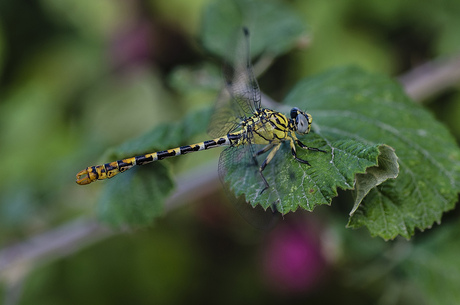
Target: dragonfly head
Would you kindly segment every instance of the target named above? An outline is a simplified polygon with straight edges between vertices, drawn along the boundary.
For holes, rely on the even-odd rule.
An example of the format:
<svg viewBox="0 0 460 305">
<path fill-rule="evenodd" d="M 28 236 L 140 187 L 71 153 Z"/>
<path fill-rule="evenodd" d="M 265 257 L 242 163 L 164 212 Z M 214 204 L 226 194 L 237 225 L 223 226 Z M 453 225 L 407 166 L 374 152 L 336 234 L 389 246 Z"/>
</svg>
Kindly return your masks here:
<svg viewBox="0 0 460 305">
<path fill-rule="evenodd" d="M 299 134 L 306 134 L 310 132 L 311 125 L 312 121 L 312 116 L 296 107 L 295 107 L 291 109 L 290 115 L 292 120 L 293 120 L 294 126 Z"/>
</svg>

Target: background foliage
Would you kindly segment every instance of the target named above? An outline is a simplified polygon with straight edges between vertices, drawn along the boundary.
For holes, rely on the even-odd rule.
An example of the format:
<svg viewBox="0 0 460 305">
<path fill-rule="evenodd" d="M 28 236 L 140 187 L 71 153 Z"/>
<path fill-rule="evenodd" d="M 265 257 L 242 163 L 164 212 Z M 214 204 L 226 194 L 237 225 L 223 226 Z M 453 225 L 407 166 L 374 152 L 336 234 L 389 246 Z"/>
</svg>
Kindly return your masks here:
<svg viewBox="0 0 460 305">
<path fill-rule="evenodd" d="M 0 157 L 2 164 L 0 179 L 0 245 L 4 250 L 35 235 L 51 231 L 79 218 L 93 218 L 99 211 L 96 204 L 102 197 L 103 182 L 84 188 L 75 185 L 73 174 L 95 161 L 103 163 L 124 150 L 122 143 L 164 123 L 170 124 L 213 103 L 220 81 L 218 51 L 206 53 L 198 41 L 199 33 L 214 30 L 207 37 L 227 37 L 219 28 L 206 28 L 206 11 L 221 8 L 221 1 L 65 1 L 44 0 L 40 1 L 2 1 L 0 5 Z M 219 191 L 212 191 L 192 203 L 171 211 L 149 228 L 114 235 L 91 246 L 63 249 L 68 255 L 45 264 L 35 261 L 5 268 L 0 258 L 2 288 L 0 294 L 9 304 L 70 303 L 119 304 L 182 303 L 198 300 L 208 303 L 234 303 L 238 300 L 264 304 L 288 300 L 293 303 L 311 302 L 369 304 L 451 304 L 460 302 L 460 295 L 456 285 L 460 278 L 459 242 L 455 234 L 459 231 L 458 211 L 443 214 L 442 223 L 423 233 L 417 231 L 410 241 L 398 238 L 390 242 L 371 238 L 367 230 L 346 230 L 348 213 L 354 204 L 348 194 L 342 192 L 330 207 L 318 207 L 314 213 L 298 212 L 288 216 L 271 232 L 258 232 L 241 220 Z M 300 79 L 343 65 L 356 65 L 365 70 L 395 77 L 425 62 L 457 54 L 460 46 L 458 33 L 460 4 L 453 0 L 421 3 L 417 1 L 342 1 L 336 2 L 312 1 L 273 1 L 263 8 L 273 6 L 281 14 L 295 12 L 303 24 L 294 24 L 282 16 L 252 23 L 255 40 L 278 28 L 304 29 L 303 39 L 268 50 L 257 62 L 270 67 L 259 79 L 262 90 L 276 100 L 282 100 Z M 458 142 L 460 135 L 460 97 L 457 85 L 423 101 L 436 119 L 444 123 Z M 176 176 L 193 174 L 196 166 L 218 156 L 218 151 L 210 151 L 169 161 Z M 164 129 L 164 133 L 171 132 L 171 146 L 179 136 L 198 142 L 206 137 L 185 129 Z M 243 5 L 246 19 L 255 20 L 251 8 Z M 201 43 L 207 47 L 213 40 L 203 38 Z M 264 48 L 256 40 L 254 53 Z M 165 213 L 152 204 L 152 213 Z M 426 177 L 438 174 L 427 168 Z M 109 147 L 116 147 L 98 160 Z M 142 150 L 144 142 L 139 140 L 136 145 Z M 189 128 L 198 120 L 190 119 Z M 162 164 L 156 170 L 167 171 Z"/>
</svg>

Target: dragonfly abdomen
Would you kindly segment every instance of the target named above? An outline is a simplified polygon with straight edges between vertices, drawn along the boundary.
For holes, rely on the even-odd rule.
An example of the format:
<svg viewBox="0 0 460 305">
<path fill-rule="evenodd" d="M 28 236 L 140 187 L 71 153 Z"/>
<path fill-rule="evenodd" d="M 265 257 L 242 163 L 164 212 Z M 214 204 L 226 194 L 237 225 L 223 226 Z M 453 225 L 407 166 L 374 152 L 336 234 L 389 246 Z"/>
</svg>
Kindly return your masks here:
<svg viewBox="0 0 460 305">
<path fill-rule="evenodd" d="M 131 168 L 136 165 L 142 165 L 167 158 L 213 148 L 232 144 L 236 140 L 234 135 L 231 135 L 190 145 L 183 146 L 175 148 L 124 159 L 100 165 L 88 167 L 78 173 L 76 182 L 81 185 L 85 185 L 95 181 L 110 178 Z"/>
</svg>

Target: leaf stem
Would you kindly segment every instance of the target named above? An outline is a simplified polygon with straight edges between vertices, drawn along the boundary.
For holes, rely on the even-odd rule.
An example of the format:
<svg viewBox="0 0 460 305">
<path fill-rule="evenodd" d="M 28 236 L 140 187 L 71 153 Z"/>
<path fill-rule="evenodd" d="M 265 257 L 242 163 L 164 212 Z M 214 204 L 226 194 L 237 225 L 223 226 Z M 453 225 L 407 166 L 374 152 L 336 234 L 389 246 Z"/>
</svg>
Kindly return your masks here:
<svg viewBox="0 0 460 305">
<path fill-rule="evenodd" d="M 418 102 L 424 101 L 457 84 L 460 79 L 460 55 L 456 55 L 448 58 L 443 58 L 430 61 L 409 71 L 398 78 L 401 83 L 404 87 L 407 94 L 413 99 Z"/>
</svg>

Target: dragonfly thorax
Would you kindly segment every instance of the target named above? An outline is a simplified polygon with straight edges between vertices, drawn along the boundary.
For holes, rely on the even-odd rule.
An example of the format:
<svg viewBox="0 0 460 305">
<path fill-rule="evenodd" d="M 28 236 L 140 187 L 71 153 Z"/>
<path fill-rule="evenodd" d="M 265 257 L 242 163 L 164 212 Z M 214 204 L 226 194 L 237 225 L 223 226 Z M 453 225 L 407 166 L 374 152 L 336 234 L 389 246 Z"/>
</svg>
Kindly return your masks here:
<svg viewBox="0 0 460 305">
<path fill-rule="evenodd" d="M 240 134 L 241 137 L 231 143 L 236 146 L 250 144 L 276 144 L 286 140 L 289 134 L 292 129 L 290 120 L 283 114 L 279 112 L 264 108 L 262 108 L 255 111 L 254 115 L 244 120 L 240 124 L 240 130 L 232 135 Z"/>
</svg>

